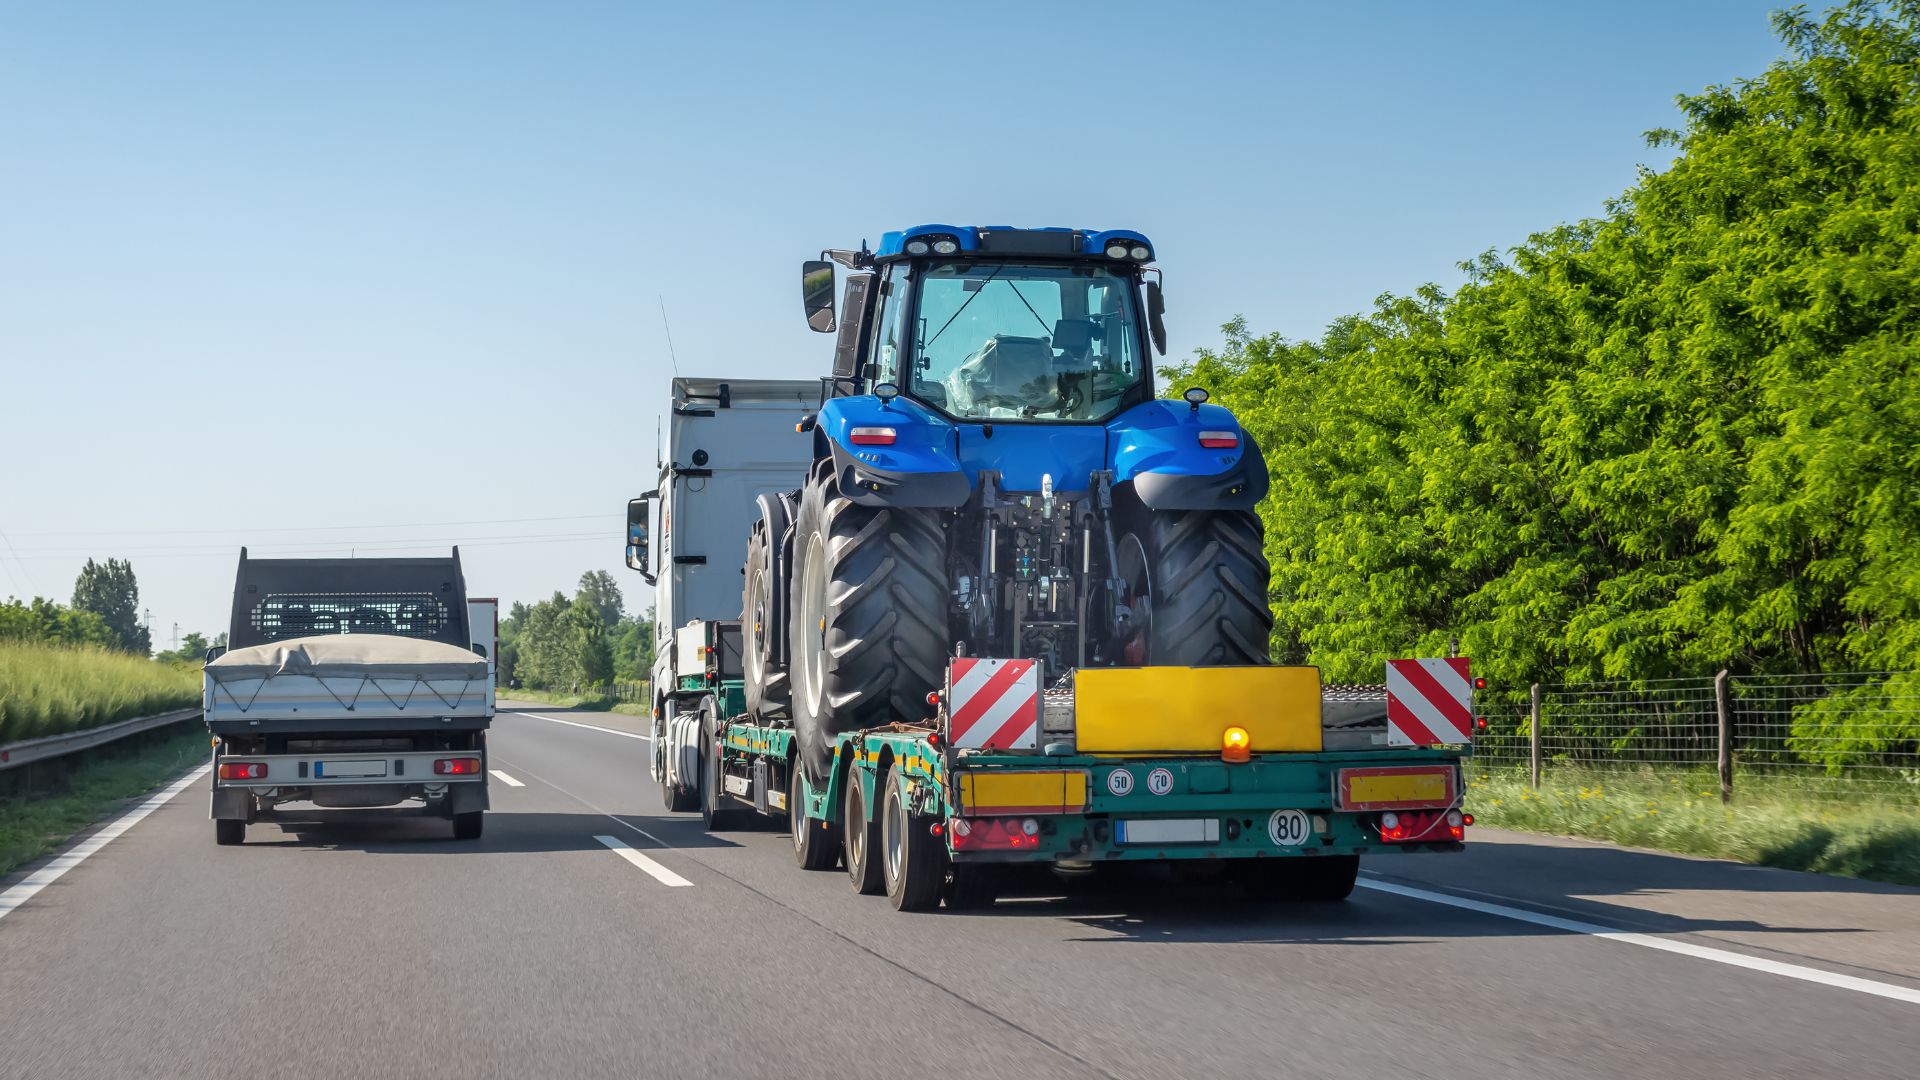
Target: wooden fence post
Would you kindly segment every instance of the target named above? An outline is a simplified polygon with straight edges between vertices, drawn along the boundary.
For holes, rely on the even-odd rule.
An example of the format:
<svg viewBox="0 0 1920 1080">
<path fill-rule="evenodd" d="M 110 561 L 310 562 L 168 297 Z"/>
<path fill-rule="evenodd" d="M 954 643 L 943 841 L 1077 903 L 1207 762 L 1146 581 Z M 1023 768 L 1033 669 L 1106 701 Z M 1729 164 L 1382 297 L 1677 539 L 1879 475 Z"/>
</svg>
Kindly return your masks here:
<svg viewBox="0 0 1920 1080">
<path fill-rule="evenodd" d="M 1541 731 L 1542 717 L 1542 697 L 1540 684 L 1536 683 L 1531 685 L 1530 698 L 1530 747 L 1531 785 L 1535 790 L 1540 786 L 1542 766 L 1542 735 Z"/>
<path fill-rule="evenodd" d="M 1714 682 L 1717 717 L 1717 750 L 1719 782 L 1723 804 L 1731 804 L 1733 777 L 1733 733 L 1731 719 L 1729 671 L 1723 669 L 1716 676 Z"/>
</svg>

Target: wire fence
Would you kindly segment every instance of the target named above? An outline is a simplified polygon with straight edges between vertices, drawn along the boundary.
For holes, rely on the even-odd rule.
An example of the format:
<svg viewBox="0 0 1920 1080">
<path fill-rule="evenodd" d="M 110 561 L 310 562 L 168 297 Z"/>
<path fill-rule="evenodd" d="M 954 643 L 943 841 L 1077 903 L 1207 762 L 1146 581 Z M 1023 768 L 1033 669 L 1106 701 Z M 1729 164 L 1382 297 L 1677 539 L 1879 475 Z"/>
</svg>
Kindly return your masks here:
<svg viewBox="0 0 1920 1080">
<path fill-rule="evenodd" d="M 1920 672 L 1865 672 L 1778 676 L 1732 676 L 1627 682 L 1545 684 L 1518 690 L 1487 689 L 1476 694 L 1475 709 L 1487 726 L 1475 736 L 1474 757 L 1479 768 L 1532 768 L 1537 756 L 1541 774 L 1567 769 L 1716 774 L 1727 790 L 1744 782 L 1800 798 L 1882 802 L 1920 808 Z"/>
</svg>

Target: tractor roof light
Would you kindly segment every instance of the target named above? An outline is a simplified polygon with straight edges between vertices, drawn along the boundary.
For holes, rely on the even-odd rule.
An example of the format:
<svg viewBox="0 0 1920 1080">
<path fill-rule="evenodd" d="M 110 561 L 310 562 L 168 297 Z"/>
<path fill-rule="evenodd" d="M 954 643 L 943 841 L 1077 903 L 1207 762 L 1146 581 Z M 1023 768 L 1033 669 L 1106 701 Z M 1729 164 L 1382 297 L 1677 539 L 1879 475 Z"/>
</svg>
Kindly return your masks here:
<svg viewBox="0 0 1920 1080">
<path fill-rule="evenodd" d="M 1129 253 L 1134 260 L 1139 261 L 1145 261 L 1151 257 L 1151 252 L 1149 248 L 1141 244 L 1136 244 L 1130 248 Z"/>
<path fill-rule="evenodd" d="M 931 248 L 929 242 L 923 238 L 916 238 L 906 242 L 904 246 L 907 254 L 915 256 L 924 256 L 930 253 Z"/>
<path fill-rule="evenodd" d="M 935 253 L 941 255 L 953 255 L 960 249 L 957 238 L 945 236 L 934 238 L 932 248 Z"/>
<path fill-rule="evenodd" d="M 1128 245 L 1122 241 L 1112 241 L 1105 247 L 1105 254 L 1111 258 L 1120 259 L 1127 258 L 1129 253 Z"/>
<path fill-rule="evenodd" d="M 1181 396 L 1190 406 L 1193 412 L 1197 412 L 1200 406 L 1209 400 L 1210 394 L 1204 387 L 1189 387 Z"/>
</svg>

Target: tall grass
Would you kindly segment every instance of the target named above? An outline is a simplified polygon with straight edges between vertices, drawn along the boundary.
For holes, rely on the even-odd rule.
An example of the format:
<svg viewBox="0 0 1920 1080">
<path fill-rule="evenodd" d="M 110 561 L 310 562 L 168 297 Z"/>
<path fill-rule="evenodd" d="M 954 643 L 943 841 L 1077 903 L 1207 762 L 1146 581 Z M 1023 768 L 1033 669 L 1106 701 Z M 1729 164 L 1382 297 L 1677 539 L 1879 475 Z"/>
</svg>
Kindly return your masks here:
<svg viewBox="0 0 1920 1080">
<path fill-rule="evenodd" d="M 1530 789 L 1524 770 L 1497 766 L 1470 770 L 1466 803 L 1480 825 L 1591 838 L 1628 845 L 1736 860 L 1767 866 L 1920 885 L 1920 811 L 1870 790 L 1851 800 L 1836 799 L 1831 788 L 1813 796 L 1804 782 L 1788 777 L 1751 776 L 1738 779 L 1732 805 L 1720 803 L 1717 776 L 1708 772 L 1555 769 L 1544 776 L 1540 790 Z"/>
<path fill-rule="evenodd" d="M 89 728 L 121 720 L 197 705 L 200 699 L 201 677 L 197 667 L 169 665 L 140 657 L 88 648 L 64 647 L 0 640 L 0 744 Z"/>
</svg>

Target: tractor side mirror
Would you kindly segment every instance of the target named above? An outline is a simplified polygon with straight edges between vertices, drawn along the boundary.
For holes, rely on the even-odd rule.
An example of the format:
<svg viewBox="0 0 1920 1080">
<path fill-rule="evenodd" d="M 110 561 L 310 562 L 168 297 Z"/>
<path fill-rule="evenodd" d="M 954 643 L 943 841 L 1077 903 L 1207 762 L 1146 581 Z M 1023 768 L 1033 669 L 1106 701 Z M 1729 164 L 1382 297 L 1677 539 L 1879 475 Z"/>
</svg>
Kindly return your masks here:
<svg viewBox="0 0 1920 1080">
<path fill-rule="evenodd" d="M 1156 280 L 1147 282 L 1147 309 L 1151 339 L 1158 353 L 1163 356 L 1166 354 L 1166 329 L 1164 321 L 1165 308 L 1163 291 L 1160 282 Z"/>
<path fill-rule="evenodd" d="M 808 327 L 815 332 L 827 333 L 835 330 L 834 281 L 833 263 L 821 260 L 811 260 L 803 263 L 803 300 Z"/>
<path fill-rule="evenodd" d="M 640 573 L 649 584 L 655 584 L 655 574 L 648 569 L 650 557 L 649 503 L 659 495 L 657 489 L 629 501 L 627 513 L 628 523 L 628 536 L 626 550 L 626 563 L 629 568 Z"/>
</svg>

